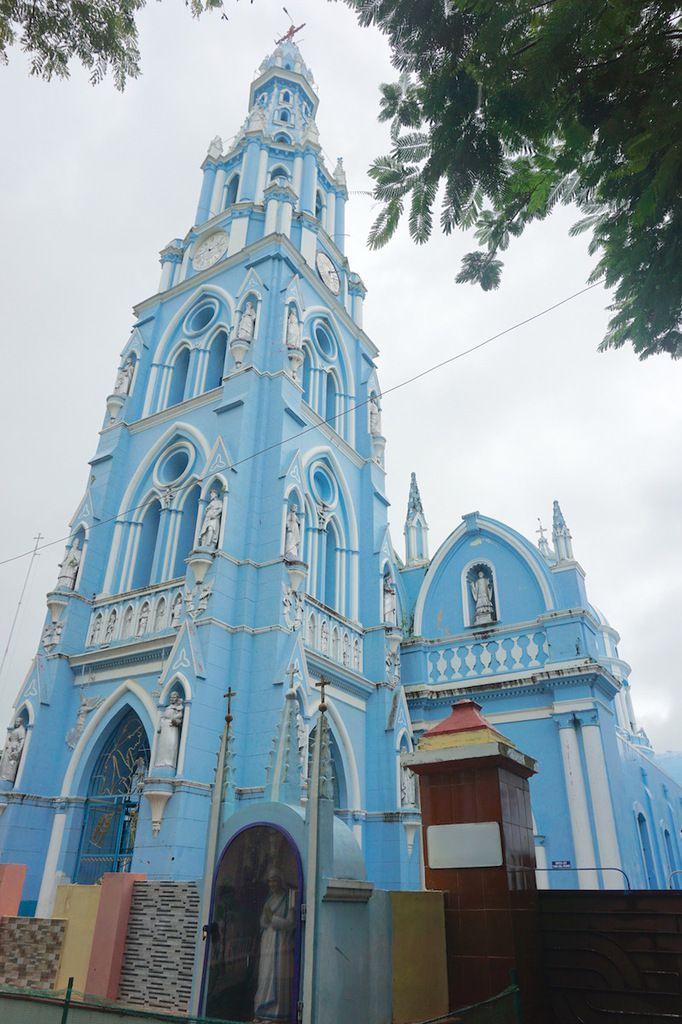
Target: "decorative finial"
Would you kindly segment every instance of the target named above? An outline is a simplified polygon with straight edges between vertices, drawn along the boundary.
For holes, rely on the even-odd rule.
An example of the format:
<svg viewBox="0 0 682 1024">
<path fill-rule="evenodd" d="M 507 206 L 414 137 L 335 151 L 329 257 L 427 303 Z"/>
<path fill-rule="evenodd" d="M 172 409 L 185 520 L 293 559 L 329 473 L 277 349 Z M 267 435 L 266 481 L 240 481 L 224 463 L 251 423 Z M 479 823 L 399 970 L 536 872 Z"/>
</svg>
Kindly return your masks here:
<svg viewBox="0 0 682 1024">
<path fill-rule="evenodd" d="M 548 561 L 552 561 L 552 552 L 548 541 L 545 535 L 546 532 L 541 522 L 540 517 L 537 519 L 539 526 L 535 533 L 539 534 L 538 548 L 545 559 Z"/>
<path fill-rule="evenodd" d="M 567 525 L 558 501 L 554 499 L 553 506 L 553 540 L 558 561 L 570 561 L 574 558 L 571 533 Z"/>
<path fill-rule="evenodd" d="M 294 36 L 304 28 L 306 23 L 305 22 L 296 27 L 292 19 L 292 23 L 286 33 L 280 38 L 274 41 L 276 45 L 280 45 L 286 42 L 293 42 Z M 285 13 L 290 17 L 289 12 L 284 8 Z"/>
<path fill-rule="evenodd" d="M 328 684 L 329 686 L 329 680 L 325 677 L 321 675 L 319 685 L 320 693 L 320 697 L 319 710 L 321 714 L 325 713 L 328 707 L 325 697 L 325 689 Z"/>
</svg>

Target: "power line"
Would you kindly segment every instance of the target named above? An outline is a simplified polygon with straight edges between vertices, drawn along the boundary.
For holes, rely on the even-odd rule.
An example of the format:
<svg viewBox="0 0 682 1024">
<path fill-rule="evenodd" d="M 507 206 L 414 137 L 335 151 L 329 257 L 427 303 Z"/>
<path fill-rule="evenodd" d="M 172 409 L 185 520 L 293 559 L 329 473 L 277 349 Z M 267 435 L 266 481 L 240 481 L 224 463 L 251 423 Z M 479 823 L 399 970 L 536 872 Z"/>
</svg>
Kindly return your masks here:
<svg viewBox="0 0 682 1024">
<path fill-rule="evenodd" d="M 29 563 L 12 622 L 10 628 L 0 666 L 0 679 L 2 678 L 2 674 L 8 655 L 15 628 L 19 617 L 21 607 L 26 590 L 33 565 L 39 549 L 39 543 L 43 535 L 39 532 L 35 538 L 35 545 L 31 552 L 31 559 Z"/>
<path fill-rule="evenodd" d="M 495 341 L 546 315 L 598 286 L 601 282 L 594 282 L 564 298 L 464 350 L 453 355 L 382 391 L 377 397 L 382 398 L 421 379 L 426 376 L 456 361 L 481 349 Z M 296 439 L 318 429 L 322 423 L 332 424 L 337 420 L 369 404 L 370 398 L 358 402 L 350 408 L 302 429 L 285 440 L 287 444 Z M 0 567 L 69 540 L 72 534 L 69 534 L 0 561 Z M 232 463 L 232 469 L 283 446 L 284 441 L 276 441 Z M 146 501 L 121 511 L 114 515 L 91 525 L 90 530 L 118 521 L 121 516 L 140 510 L 150 503 Z M 214 474 L 210 474 L 196 479 L 195 483 L 201 483 Z"/>
</svg>

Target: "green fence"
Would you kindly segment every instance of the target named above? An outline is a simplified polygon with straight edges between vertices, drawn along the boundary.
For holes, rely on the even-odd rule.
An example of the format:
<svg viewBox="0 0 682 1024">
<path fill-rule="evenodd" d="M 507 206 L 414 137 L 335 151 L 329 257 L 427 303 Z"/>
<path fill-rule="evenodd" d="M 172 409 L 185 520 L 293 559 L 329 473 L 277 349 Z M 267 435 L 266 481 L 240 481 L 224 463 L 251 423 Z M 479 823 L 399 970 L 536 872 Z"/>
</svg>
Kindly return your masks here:
<svg viewBox="0 0 682 1024">
<path fill-rule="evenodd" d="M 217 1021 L 213 1018 L 168 1014 L 158 1011 L 132 1008 L 71 989 L 61 990 L 43 990 L 0 985 L 0 1021 L 9 1024 L 122 1024 L 134 1020 L 148 1024 L 239 1024 L 239 1022 Z"/>
</svg>

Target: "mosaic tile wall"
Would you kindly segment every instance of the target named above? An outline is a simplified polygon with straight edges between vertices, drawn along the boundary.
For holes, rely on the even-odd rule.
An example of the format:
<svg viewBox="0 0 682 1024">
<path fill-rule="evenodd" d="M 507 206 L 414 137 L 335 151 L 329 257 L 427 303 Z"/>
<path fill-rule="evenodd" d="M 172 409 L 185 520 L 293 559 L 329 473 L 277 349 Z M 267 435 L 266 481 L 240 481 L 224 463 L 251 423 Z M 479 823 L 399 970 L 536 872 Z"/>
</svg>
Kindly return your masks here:
<svg viewBox="0 0 682 1024">
<path fill-rule="evenodd" d="M 0 922 L 0 983 L 17 987 L 48 990 L 54 988 L 61 957 L 67 922 L 62 920 L 52 920 L 23 917 L 1 917 Z"/>
<path fill-rule="evenodd" d="M 118 998 L 120 1002 L 134 1006 L 160 1009 L 181 1013 L 188 1012 L 194 962 L 194 953 L 199 915 L 199 895 L 196 882 L 139 881 L 134 884 Z"/>
</svg>

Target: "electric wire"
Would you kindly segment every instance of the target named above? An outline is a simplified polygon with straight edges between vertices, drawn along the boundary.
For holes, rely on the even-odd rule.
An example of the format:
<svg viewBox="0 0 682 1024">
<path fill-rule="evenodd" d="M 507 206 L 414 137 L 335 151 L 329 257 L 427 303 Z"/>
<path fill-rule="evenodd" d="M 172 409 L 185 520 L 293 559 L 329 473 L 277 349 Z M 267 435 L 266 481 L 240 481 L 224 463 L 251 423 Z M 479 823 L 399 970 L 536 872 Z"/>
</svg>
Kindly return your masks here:
<svg viewBox="0 0 682 1024">
<path fill-rule="evenodd" d="M 546 315 L 598 286 L 602 282 L 594 282 L 585 287 L 475 344 L 381 391 L 376 397 L 381 399 L 474 352 Z M 320 428 L 324 424 L 333 425 L 336 421 L 353 413 L 369 404 L 370 398 L 357 402 L 349 408 L 312 424 L 293 434 L 284 440 L 279 440 L 255 451 L 232 463 L 229 467 L 233 469 L 274 450 Z M 69 534 L 10 557 L 0 560 L 0 566 L 11 563 L 53 546 L 67 542 L 73 536 Z M 90 530 L 118 521 L 121 517 L 140 510 L 150 504 L 148 499 L 141 503 L 119 511 L 114 515 L 92 524 Z M 201 483 L 213 476 L 212 472 L 196 479 L 194 483 Z"/>
</svg>

